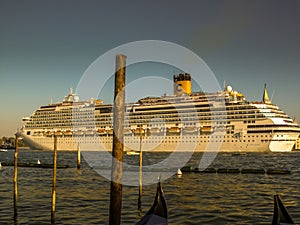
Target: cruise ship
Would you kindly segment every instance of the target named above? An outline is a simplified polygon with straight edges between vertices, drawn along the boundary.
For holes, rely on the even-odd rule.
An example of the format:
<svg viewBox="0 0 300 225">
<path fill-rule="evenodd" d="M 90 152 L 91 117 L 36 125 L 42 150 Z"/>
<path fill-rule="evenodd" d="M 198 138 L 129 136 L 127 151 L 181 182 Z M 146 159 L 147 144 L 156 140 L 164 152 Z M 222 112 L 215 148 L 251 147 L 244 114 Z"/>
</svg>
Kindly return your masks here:
<svg viewBox="0 0 300 225">
<path fill-rule="evenodd" d="M 273 104 L 269 98 L 266 86 L 264 87 L 262 101 L 249 102 L 241 92 L 235 91 L 229 86 L 225 86 L 224 90 L 213 93 L 192 92 L 192 80 L 190 74 L 184 73 L 174 75 L 174 95 L 166 95 L 159 97 L 147 97 L 135 102 L 125 104 L 124 136 L 124 151 L 137 151 L 141 145 L 143 151 L 161 152 L 188 151 L 256 152 L 282 152 L 295 150 L 300 131 L 299 125 L 281 110 L 277 105 Z M 34 149 L 54 150 L 54 136 L 57 137 L 57 150 L 75 150 L 79 147 L 84 150 L 111 151 L 113 135 L 113 104 L 104 104 L 102 100 L 92 99 L 83 101 L 71 90 L 62 102 L 42 106 L 31 115 L 23 118 L 23 127 L 17 132 L 28 146 Z"/>
</svg>

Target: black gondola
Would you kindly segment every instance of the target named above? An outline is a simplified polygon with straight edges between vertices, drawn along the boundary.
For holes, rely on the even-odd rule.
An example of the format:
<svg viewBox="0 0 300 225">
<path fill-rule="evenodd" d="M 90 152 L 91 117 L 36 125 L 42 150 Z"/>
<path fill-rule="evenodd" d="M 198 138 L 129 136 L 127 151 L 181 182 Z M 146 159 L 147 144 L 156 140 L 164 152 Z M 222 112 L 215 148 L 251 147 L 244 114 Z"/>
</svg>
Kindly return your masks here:
<svg viewBox="0 0 300 225">
<path fill-rule="evenodd" d="M 138 225 L 168 225 L 168 216 L 167 207 L 162 188 L 160 182 L 158 182 L 157 186 L 157 190 L 154 202 L 152 206 L 145 216 L 144 215 L 138 223 L 135 224 Z"/>
<path fill-rule="evenodd" d="M 283 204 L 279 196 L 280 195 L 274 195 L 274 211 L 273 216 L 272 225 L 295 225 L 295 224 L 292 219 L 287 210 Z"/>
</svg>

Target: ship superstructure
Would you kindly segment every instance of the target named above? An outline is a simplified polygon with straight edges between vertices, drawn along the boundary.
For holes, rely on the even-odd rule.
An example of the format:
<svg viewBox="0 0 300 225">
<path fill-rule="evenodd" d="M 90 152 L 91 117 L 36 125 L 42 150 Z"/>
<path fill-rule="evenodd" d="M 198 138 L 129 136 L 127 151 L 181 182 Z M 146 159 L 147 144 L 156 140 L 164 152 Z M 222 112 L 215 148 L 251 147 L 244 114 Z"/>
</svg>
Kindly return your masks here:
<svg viewBox="0 0 300 225">
<path fill-rule="evenodd" d="M 124 138 L 125 150 L 138 150 L 140 145 L 140 139 L 142 135 L 143 151 L 150 151 L 230 151 L 292 151 L 295 147 L 296 141 L 300 133 L 300 126 L 290 118 L 286 114 L 270 101 L 265 86 L 262 102 L 250 102 L 246 100 L 242 93 L 235 91 L 228 85 L 223 91 L 212 93 L 192 93 L 191 75 L 187 74 L 174 75 L 174 95 L 167 95 L 159 97 L 149 97 L 141 99 L 137 102 L 125 104 Z M 87 101 L 80 101 L 77 95 L 73 94 L 72 89 L 62 102 L 42 106 L 29 117 L 23 119 L 24 125 L 19 133 L 31 148 L 53 150 L 54 135 L 58 137 L 58 150 L 76 150 L 80 145 L 81 149 L 111 151 L 113 130 L 113 108 L 111 104 L 105 104 L 100 100 L 91 99 Z"/>
</svg>

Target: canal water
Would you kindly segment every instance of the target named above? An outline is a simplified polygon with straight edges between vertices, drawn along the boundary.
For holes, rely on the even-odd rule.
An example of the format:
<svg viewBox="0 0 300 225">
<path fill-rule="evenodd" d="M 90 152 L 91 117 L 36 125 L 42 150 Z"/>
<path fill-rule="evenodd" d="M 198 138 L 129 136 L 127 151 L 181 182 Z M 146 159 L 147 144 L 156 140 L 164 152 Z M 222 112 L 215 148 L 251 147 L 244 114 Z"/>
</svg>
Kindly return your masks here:
<svg viewBox="0 0 300 225">
<path fill-rule="evenodd" d="M 274 194 L 279 194 L 290 214 L 296 223 L 300 224 L 300 152 L 292 152 L 288 153 L 257 153 L 241 154 L 219 153 L 208 167 L 215 168 L 241 168 L 285 169 L 290 170 L 292 174 L 247 174 L 205 173 L 185 173 L 180 177 L 175 174 L 162 181 L 164 192 L 168 207 L 170 225 L 215 224 L 270 224 L 272 220 Z M 58 165 L 70 165 L 68 169 L 57 169 L 57 180 L 56 224 L 108 224 L 109 213 L 110 181 L 103 177 L 82 158 L 82 166 L 80 170 L 76 169 L 77 152 L 64 152 L 58 151 Z M 18 176 L 18 183 L 19 195 L 17 209 L 18 215 L 14 219 L 13 194 L 13 166 L 3 166 L 0 170 L 0 224 L 50 224 L 51 212 L 52 169 L 40 168 L 19 167 Z M 142 209 L 141 213 L 137 208 L 138 196 L 138 186 L 123 186 L 123 193 L 122 224 L 135 224 L 148 210 L 152 204 L 154 199 L 156 188 L 155 184 L 143 186 Z M 44 151 L 20 150 L 19 157 L 19 163 L 35 163 L 38 159 L 43 163 L 52 163 L 53 153 Z M 144 162 L 151 163 L 162 160 L 170 155 L 166 153 L 144 153 Z M 0 163 L 13 163 L 14 151 L 10 149 L 6 152 L 0 152 Z M 195 153 L 186 165 L 197 167 L 203 155 L 202 153 Z M 129 164 L 138 165 L 139 155 L 125 155 L 125 161 Z"/>
</svg>

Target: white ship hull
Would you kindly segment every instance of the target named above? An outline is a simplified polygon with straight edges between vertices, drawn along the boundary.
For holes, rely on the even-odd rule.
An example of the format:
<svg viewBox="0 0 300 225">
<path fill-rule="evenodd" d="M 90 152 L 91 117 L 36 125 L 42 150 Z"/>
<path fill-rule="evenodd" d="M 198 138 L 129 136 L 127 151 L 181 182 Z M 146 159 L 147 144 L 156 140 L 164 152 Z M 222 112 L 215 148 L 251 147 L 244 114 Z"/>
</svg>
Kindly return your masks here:
<svg viewBox="0 0 300 225">
<path fill-rule="evenodd" d="M 243 137 L 237 138 L 231 135 L 225 135 L 221 137 L 221 135 L 204 135 L 164 136 L 144 136 L 142 140 L 142 147 L 143 151 L 154 152 L 193 151 L 201 152 L 206 151 L 235 152 L 266 152 L 270 151 L 275 152 L 283 152 L 292 151 L 298 136 L 298 133 L 289 133 L 281 134 L 272 133 L 274 134 L 264 133 L 257 135 L 244 135 Z M 57 139 L 57 146 L 58 150 L 75 151 L 80 146 L 81 150 L 112 151 L 112 136 L 95 136 L 81 136 L 77 137 L 73 136 L 59 136 Z M 34 149 L 53 150 L 54 146 L 54 137 L 40 136 L 30 136 L 20 132 L 19 134 L 29 146 L 30 148 Z M 124 136 L 125 151 L 139 150 L 140 142 L 140 136 Z"/>
</svg>

